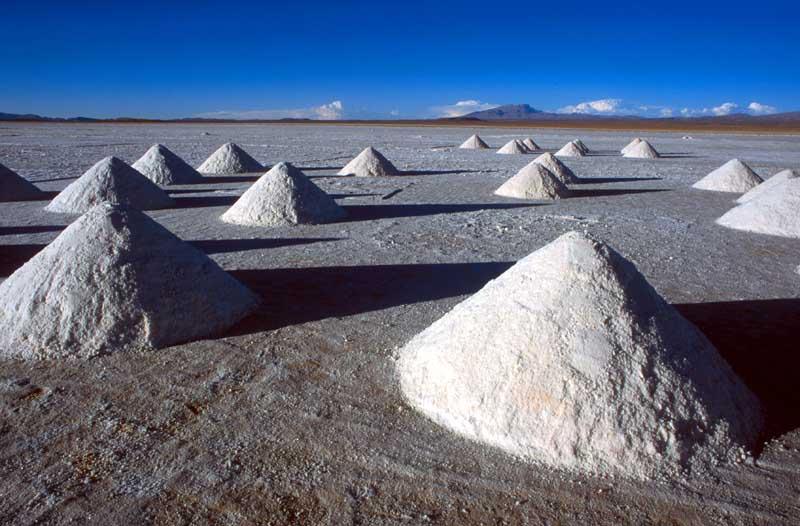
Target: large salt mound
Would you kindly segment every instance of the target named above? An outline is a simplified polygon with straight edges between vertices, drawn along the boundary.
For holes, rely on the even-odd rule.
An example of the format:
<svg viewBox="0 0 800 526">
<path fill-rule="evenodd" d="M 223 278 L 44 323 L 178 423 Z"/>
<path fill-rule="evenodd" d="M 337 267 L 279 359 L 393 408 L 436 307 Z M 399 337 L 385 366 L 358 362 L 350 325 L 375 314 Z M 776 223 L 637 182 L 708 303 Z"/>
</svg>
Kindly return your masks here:
<svg viewBox="0 0 800 526">
<path fill-rule="evenodd" d="M 775 185 L 756 198 L 739 205 L 728 211 L 715 222 L 720 225 L 739 230 L 791 238 L 800 238 L 800 178 L 792 178 L 782 183 Z"/>
<path fill-rule="evenodd" d="M 645 140 L 640 140 L 639 142 L 629 147 L 623 155 L 625 158 L 646 158 L 651 159 L 660 157 L 659 153 L 655 150 L 649 142 Z"/>
<path fill-rule="evenodd" d="M 579 182 L 579 178 L 574 173 L 574 172 L 552 154 L 547 152 L 537 157 L 533 162 L 541 165 L 548 169 L 552 173 L 564 184 L 575 184 Z"/>
<path fill-rule="evenodd" d="M 106 157 L 94 165 L 75 181 L 62 190 L 45 208 L 48 212 L 82 214 L 97 204 L 105 202 L 124 205 L 143 210 L 159 209 L 171 207 L 174 203 L 168 195 L 152 181 L 116 157 Z"/>
<path fill-rule="evenodd" d="M 582 157 L 586 154 L 573 142 L 569 142 L 558 151 L 554 154 L 557 156 L 572 157 Z"/>
<path fill-rule="evenodd" d="M 155 144 L 140 158 L 131 166 L 158 185 L 191 184 L 203 181 L 201 174 L 162 144 Z"/>
<path fill-rule="evenodd" d="M 377 150 L 371 147 L 367 147 L 339 171 L 337 175 L 352 175 L 366 177 L 374 177 L 399 175 L 399 172 L 391 162 Z"/>
<path fill-rule="evenodd" d="M 782 184 L 787 181 L 794 178 L 800 177 L 800 173 L 787 169 L 777 173 L 738 198 L 736 202 L 741 204 L 749 201 L 757 197 L 770 190 L 776 186 Z"/>
<path fill-rule="evenodd" d="M 298 169 L 290 164 L 281 161 L 259 179 L 220 217 L 222 221 L 230 223 L 255 226 L 268 226 L 306 224 L 317 224 L 335 221 L 345 216 L 346 212 L 328 195 Z"/>
<path fill-rule="evenodd" d="M 45 194 L 31 183 L 10 169 L 0 163 L 0 202 L 6 202 L 35 200 L 42 199 Z"/>
<path fill-rule="evenodd" d="M 519 139 L 515 139 L 508 142 L 495 153 L 500 154 L 524 154 L 529 152 L 527 148 Z"/>
<path fill-rule="evenodd" d="M 524 199 L 531 199 L 552 200 L 569 197 L 570 190 L 548 170 L 540 164 L 533 162 L 525 166 L 515 175 L 500 186 L 494 193 L 500 196 Z"/>
<path fill-rule="evenodd" d="M 624 155 L 628 150 L 637 144 L 642 141 L 642 139 L 638 137 L 637 137 L 633 139 L 633 140 L 620 150 L 620 153 Z"/>
<path fill-rule="evenodd" d="M 608 474 L 639 478 L 670 476 L 686 471 L 702 471 L 720 462 L 736 460 L 755 442 L 762 424 L 758 402 L 705 337 L 658 294 L 630 261 L 605 245 L 573 231 L 528 256 L 423 331 L 399 351 L 397 366 L 402 390 L 410 404 L 436 422 L 471 439 L 494 446 L 536 462 L 581 473 Z"/>
<path fill-rule="evenodd" d="M 83 358 L 124 350 L 160 348 L 218 333 L 241 319 L 255 308 L 259 299 L 199 250 L 179 239 L 143 213 L 131 208 L 103 204 L 93 208 L 68 227 L 52 242 L 0 285 L 0 355 L 25 359 L 46 358 Z"/>
<path fill-rule="evenodd" d="M 577 139 L 572 141 L 584 154 L 585 155 L 589 153 L 590 151 L 588 147 L 579 139 Z"/>
<path fill-rule="evenodd" d="M 197 170 L 202 173 L 217 174 L 233 174 L 259 172 L 263 170 L 263 166 L 240 147 L 234 143 L 229 142 L 220 147 L 199 166 Z"/>
<path fill-rule="evenodd" d="M 474 134 L 461 144 L 458 148 L 465 149 L 487 149 L 490 147 L 476 134 Z"/>
<path fill-rule="evenodd" d="M 764 181 L 748 165 L 737 159 L 733 159 L 711 172 L 691 186 L 697 189 L 723 192 L 738 193 L 745 193 Z"/>
<path fill-rule="evenodd" d="M 534 140 L 532 138 L 528 137 L 522 141 L 524 145 L 528 150 L 532 152 L 536 151 L 541 150 L 541 149 L 538 144 L 536 144 Z"/>
</svg>

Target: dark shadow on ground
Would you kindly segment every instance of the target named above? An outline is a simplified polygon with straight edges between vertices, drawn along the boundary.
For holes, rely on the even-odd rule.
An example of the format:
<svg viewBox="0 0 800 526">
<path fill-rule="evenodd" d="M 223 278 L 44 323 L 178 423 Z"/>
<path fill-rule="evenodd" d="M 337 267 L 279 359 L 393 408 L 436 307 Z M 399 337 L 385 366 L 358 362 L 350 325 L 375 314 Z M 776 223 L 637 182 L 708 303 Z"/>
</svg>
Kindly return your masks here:
<svg viewBox="0 0 800 526">
<path fill-rule="evenodd" d="M 61 231 L 67 227 L 63 225 L 26 225 L 24 226 L 16 226 L 0 227 L 0 236 L 7 235 L 32 234 Z M 2 245 L 0 245 L 0 250 L 2 250 Z"/>
<path fill-rule="evenodd" d="M 239 323 L 225 335 L 254 333 L 321 319 L 346 316 L 398 306 L 474 293 L 489 281 L 508 269 L 514 263 L 498 262 L 479 263 L 388 265 L 255 270 L 237 270 L 230 273 L 264 299 L 264 303 L 258 312 Z"/>
<path fill-rule="evenodd" d="M 265 249 L 308 244 L 320 242 L 328 242 L 341 240 L 343 238 L 269 238 L 265 239 L 235 239 L 213 240 L 199 240 L 189 241 L 189 243 L 207 254 L 213 254 Z"/>
<path fill-rule="evenodd" d="M 70 180 L 78 179 L 79 176 L 71 176 L 69 177 L 64 177 L 45 179 L 38 179 L 34 181 L 30 181 L 36 184 L 46 182 L 52 182 Z"/>
<path fill-rule="evenodd" d="M 692 154 L 686 153 L 660 153 L 659 156 L 661 158 L 699 158 L 700 156 Z"/>
<path fill-rule="evenodd" d="M 23 265 L 40 251 L 48 245 L 44 244 L 22 244 L 20 245 L 0 245 L 0 277 L 8 277 L 16 270 Z"/>
<path fill-rule="evenodd" d="M 378 193 L 354 193 L 336 194 L 331 193 L 327 194 L 332 198 L 337 199 L 353 198 L 364 197 L 378 197 L 382 195 Z"/>
<path fill-rule="evenodd" d="M 204 193 L 217 192 L 220 190 L 212 189 L 171 189 L 168 187 L 164 190 L 171 195 L 176 194 L 180 195 L 181 194 L 189 194 Z"/>
<path fill-rule="evenodd" d="M 796 334 L 800 326 L 800 299 L 773 299 L 765 300 L 719 302 L 674 305 L 680 312 L 703 332 L 752 391 L 759 397 L 766 414 L 765 440 L 777 437 L 800 427 L 800 345 Z"/>
<path fill-rule="evenodd" d="M 392 218 L 411 217 L 468 212 L 484 210 L 496 210 L 522 208 L 541 206 L 540 204 L 526 203 L 488 203 L 486 204 L 415 204 L 393 205 L 346 205 L 342 207 L 348 212 L 348 216 L 339 222 L 345 222 L 362 221 Z"/>
<path fill-rule="evenodd" d="M 207 184 L 230 183 L 256 182 L 264 173 L 260 173 L 256 175 L 248 175 L 244 174 L 240 175 L 222 176 L 203 175 L 202 180 L 198 180 L 196 184 Z"/>
<path fill-rule="evenodd" d="M 456 174 L 479 173 L 486 173 L 495 172 L 498 170 L 407 170 L 403 171 L 399 171 L 399 174 L 390 177 L 405 176 L 437 175 Z"/>
<path fill-rule="evenodd" d="M 229 206 L 233 204 L 238 200 L 240 196 L 212 196 L 190 197 L 174 198 L 175 205 L 172 208 L 197 208 L 212 207 Z"/>
<path fill-rule="evenodd" d="M 577 184 L 601 184 L 612 183 L 631 182 L 644 181 L 663 180 L 659 177 L 583 177 L 578 180 Z"/>
<path fill-rule="evenodd" d="M 629 194 L 635 194 L 657 192 L 663 192 L 670 191 L 670 189 L 587 189 L 583 190 L 577 189 L 571 189 L 571 193 L 570 197 L 592 197 L 613 196 Z"/>
<path fill-rule="evenodd" d="M 340 171 L 344 166 L 312 166 L 310 167 L 298 167 L 298 169 L 304 172 L 309 171 L 316 171 L 333 170 Z"/>
</svg>

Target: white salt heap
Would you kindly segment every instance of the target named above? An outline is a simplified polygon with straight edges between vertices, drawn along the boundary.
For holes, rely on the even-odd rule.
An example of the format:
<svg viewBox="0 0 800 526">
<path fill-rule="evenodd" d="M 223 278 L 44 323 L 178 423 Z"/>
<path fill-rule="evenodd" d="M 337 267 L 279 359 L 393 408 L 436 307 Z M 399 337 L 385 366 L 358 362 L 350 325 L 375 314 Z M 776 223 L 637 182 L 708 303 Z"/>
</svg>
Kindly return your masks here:
<svg viewBox="0 0 800 526">
<path fill-rule="evenodd" d="M 800 238 L 800 178 L 795 177 L 773 186 L 765 191 L 759 196 L 735 207 L 717 219 L 716 223 L 729 228 L 770 235 L 792 238 Z"/>
<path fill-rule="evenodd" d="M 531 199 L 552 200 L 569 197 L 570 190 L 546 168 L 540 164 L 532 162 L 523 168 L 515 175 L 500 186 L 494 193 L 500 196 L 524 199 Z"/>
<path fill-rule="evenodd" d="M 366 177 L 395 176 L 400 173 L 390 161 L 378 151 L 372 147 L 367 147 L 339 171 L 337 175 L 352 175 Z"/>
<path fill-rule="evenodd" d="M 531 152 L 537 151 L 542 149 L 535 143 L 535 142 L 532 138 L 528 137 L 522 141 L 525 147 Z"/>
<path fill-rule="evenodd" d="M 259 299 L 199 250 L 181 240 L 143 213 L 133 209 L 105 203 L 93 208 L 69 226 L 52 242 L 0 285 L 0 356 L 26 359 L 49 358 L 88 358 L 96 355 L 127 350 L 160 348 L 218 333 L 243 318 L 257 306 Z"/>
<path fill-rule="evenodd" d="M 711 172 L 692 186 L 697 189 L 724 192 L 737 193 L 743 193 L 747 192 L 764 181 L 750 167 L 738 159 L 733 159 Z"/>
<path fill-rule="evenodd" d="M 589 153 L 590 151 L 588 147 L 579 139 L 577 139 L 572 141 L 585 155 Z"/>
<path fill-rule="evenodd" d="M 741 204 L 749 201 L 761 195 L 774 187 L 794 178 L 800 177 L 800 173 L 787 169 L 777 173 L 738 198 L 736 202 Z"/>
<path fill-rule="evenodd" d="M 554 154 L 557 156 L 570 157 L 582 157 L 586 154 L 573 142 L 569 142 L 558 151 Z"/>
<path fill-rule="evenodd" d="M 476 134 L 474 134 L 470 137 L 459 146 L 459 148 L 464 149 L 487 149 L 490 147 Z"/>
<path fill-rule="evenodd" d="M 397 366 L 401 387 L 409 403 L 434 421 L 462 435 L 535 462 L 580 473 L 623 476 L 640 479 L 675 475 L 687 471 L 701 472 L 715 464 L 741 459 L 760 433 L 762 421 L 758 402 L 707 339 L 654 290 L 633 264 L 607 246 L 572 231 L 526 257 L 419 334 L 399 351 Z"/>
<path fill-rule="evenodd" d="M 514 139 L 507 143 L 496 152 L 498 154 L 524 154 L 529 152 L 527 148 L 519 139 Z"/>
<path fill-rule="evenodd" d="M 31 183 L 4 165 L 0 164 L 0 202 L 5 202 L 35 200 L 42 199 L 45 194 Z"/>
<path fill-rule="evenodd" d="M 152 181 L 116 157 L 106 157 L 94 165 L 81 176 L 58 194 L 45 208 L 48 212 L 81 214 L 98 204 L 105 202 L 124 205 L 143 210 L 170 208 L 174 203 L 172 199 Z"/>
<path fill-rule="evenodd" d="M 623 155 L 625 158 L 646 158 L 651 159 L 660 157 L 659 153 L 654 148 L 647 140 L 641 140 L 628 148 Z"/>
<path fill-rule="evenodd" d="M 637 144 L 642 141 L 642 139 L 638 137 L 637 137 L 633 139 L 633 140 L 620 150 L 620 153 L 624 155 L 628 150 Z"/>
<path fill-rule="evenodd" d="M 281 161 L 259 179 L 220 217 L 223 222 L 254 226 L 268 226 L 325 223 L 335 221 L 345 216 L 346 212 L 328 195 L 298 169 L 290 164 Z"/>
<path fill-rule="evenodd" d="M 155 144 L 140 158 L 131 166 L 158 185 L 189 184 L 202 182 L 201 174 L 162 144 Z"/>
<path fill-rule="evenodd" d="M 259 172 L 263 170 L 263 166 L 240 147 L 234 143 L 229 142 L 220 147 L 199 166 L 197 170 L 202 173 L 217 174 L 233 174 Z"/>
<path fill-rule="evenodd" d="M 575 184 L 580 181 L 573 171 L 566 166 L 563 162 L 556 158 L 553 154 L 547 152 L 537 157 L 533 162 L 541 165 L 548 169 L 552 173 L 564 184 Z"/>
</svg>

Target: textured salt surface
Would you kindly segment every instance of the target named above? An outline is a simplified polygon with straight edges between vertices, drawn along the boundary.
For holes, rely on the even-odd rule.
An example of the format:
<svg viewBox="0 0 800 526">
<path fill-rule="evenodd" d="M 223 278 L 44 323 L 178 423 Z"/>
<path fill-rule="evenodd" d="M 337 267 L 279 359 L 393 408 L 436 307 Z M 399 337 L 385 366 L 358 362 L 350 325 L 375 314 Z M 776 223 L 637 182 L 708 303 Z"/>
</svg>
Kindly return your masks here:
<svg viewBox="0 0 800 526">
<path fill-rule="evenodd" d="M 537 151 L 542 149 L 535 142 L 532 138 L 528 137 L 522 141 L 528 150 L 532 152 Z"/>
<path fill-rule="evenodd" d="M 581 139 L 577 139 L 573 141 L 572 141 L 581 151 L 582 153 L 587 154 L 590 152 L 589 148 L 585 145 Z"/>
<path fill-rule="evenodd" d="M 155 144 L 140 158 L 131 166 L 158 185 L 173 185 L 198 183 L 202 181 L 201 174 L 162 144 Z"/>
<path fill-rule="evenodd" d="M 735 207 L 716 220 L 720 225 L 739 230 L 791 238 L 800 238 L 800 178 L 795 177 L 773 186 L 757 197 Z"/>
<path fill-rule="evenodd" d="M 262 165 L 235 143 L 226 143 L 220 147 L 213 153 L 199 166 L 197 170 L 202 173 L 215 174 L 234 174 L 260 172 L 265 168 Z"/>
<path fill-rule="evenodd" d="M 370 146 L 366 148 L 357 156 L 345 165 L 337 174 L 347 176 L 352 175 L 362 177 L 378 177 L 399 175 L 399 171 L 395 167 L 386 157 L 374 148 Z"/>
<path fill-rule="evenodd" d="M 585 156 L 584 152 L 573 142 L 570 142 L 565 145 L 559 150 L 555 154 L 556 156 L 569 157 L 581 157 Z"/>
<path fill-rule="evenodd" d="M 459 146 L 459 148 L 464 149 L 487 149 L 490 147 L 476 134 L 474 134 L 470 137 Z"/>
<path fill-rule="evenodd" d="M 33 200 L 41 199 L 45 194 L 34 185 L 4 165 L 0 164 L 0 202 L 7 202 Z"/>
<path fill-rule="evenodd" d="M 552 153 L 547 152 L 537 157 L 533 162 L 541 165 L 548 169 L 552 173 L 564 184 L 574 184 L 579 182 L 579 179 L 570 168 L 569 168 L 561 161 L 555 157 Z"/>
<path fill-rule="evenodd" d="M 794 178 L 800 177 L 800 173 L 794 170 L 787 169 L 779 172 L 767 179 L 762 183 L 756 186 L 738 198 L 736 202 L 740 204 L 747 202 L 757 197 L 770 190 L 774 187 Z"/>
<path fill-rule="evenodd" d="M 569 189 L 546 168 L 539 163 L 531 162 L 498 188 L 494 193 L 500 196 L 524 199 L 531 199 L 552 200 L 569 197 Z"/>
<path fill-rule="evenodd" d="M 544 464 L 578 472 L 626 476 L 639 479 L 678 475 L 688 471 L 703 472 L 722 462 L 738 461 L 755 442 L 762 424 L 758 402 L 703 335 L 660 296 L 630 262 L 605 245 L 574 232 L 566 234 L 522 260 L 422 332 L 400 350 L 397 365 L 401 387 L 410 404 L 436 422 L 463 435 Z"/>
<path fill-rule="evenodd" d="M 507 143 L 496 152 L 498 154 L 523 154 L 528 153 L 528 149 L 521 141 L 517 139 L 513 139 Z"/>
<path fill-rule="evenodd" d="M 637 143 L 627 148 L 623 156 L 627 158 L 646 158 L 650 159 L 657 158 L 660 156 L 656 150 L 652 146 L 647 140 L 642 140 Z"/>
<path fill-rule="evenodd" d="M 733 193 L 743 193 L 747 192 L 764 181 L 746 164 L 738 159 L 732 159 L 710 173 L 695 183 L 692 187 L 697 189 Z"/>
</svg>

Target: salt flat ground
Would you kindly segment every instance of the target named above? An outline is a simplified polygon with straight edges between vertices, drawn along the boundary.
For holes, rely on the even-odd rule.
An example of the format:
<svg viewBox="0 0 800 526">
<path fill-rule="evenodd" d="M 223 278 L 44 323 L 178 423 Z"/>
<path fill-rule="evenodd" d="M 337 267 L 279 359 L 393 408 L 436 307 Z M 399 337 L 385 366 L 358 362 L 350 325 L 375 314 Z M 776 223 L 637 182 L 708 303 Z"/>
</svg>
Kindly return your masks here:
<svg viewBox="0 0 800 526">
<path fill-rule="evenodd" d="M 551 203 L 517 201 L 493 196 L 492 191 L 534 157 L 455 149 L 473 129 L 284 125 L 44 125 L 0 124 L 0 161 L 51 192 L 60 190 L 102 157 L 112 154 L 132 163 L 152 144 L 160 141 L 195 166 L 221 144 L 232 139 L 265 164 L 290 160 L 348 209 L 350 220 L 328 225 L 265 229 L 222 224 L 218 217 L 258 175 L 210 179 L 207 184 L 170 188 L 180 206 L 150 214 L 166 228 L 194 243 L 266 300 L 262 311 L 221 336 L 146 354 L 118 353 L 85 362 L 25 363 L 0 359 L 0 522 L 18 524 L 208 524 L 647 524 L 796 524 L 800 519 L 800 407 L 797 330 L 800 326 L 800 241 L 727 230 L 712 222 L 732 205 L 733 195 L 692 190 L 688 186 L 730 158 L 739 157 L 765 176 L 784 168 L 800 168 L 800 136 L 697 135 L 686 141 L 677 133 L 643 133 L 666 158 L 655 160 L 622 159 L 617 153 L 633 133 L 560 130 L 480 129 L 481 136 L 493 147 L 530 135 L 544 148 L 554 150 L 578 136 L 597 154 L 565 162 L 585 181 L 577 197 Z M 514 262 L 569 230 L 587 230 L 633 260 L 659 291 L 704 331 L 763 402 L 769 423 L 756 465 L 723 466 L 709 478 L 648 483 L 578 476 L 533 465 L 459 437 L 428 421 L 404 404 L 394 374 L 393 353 L 409 339 Z M 9 276 L 74 218 L 43 212 L 44 202 L 0 203 L 0 276 Z M 407 175 L 378 179 L 330 177 L 366 145 L 376 146 Z"/>
</svg>

